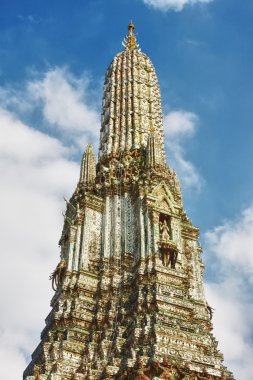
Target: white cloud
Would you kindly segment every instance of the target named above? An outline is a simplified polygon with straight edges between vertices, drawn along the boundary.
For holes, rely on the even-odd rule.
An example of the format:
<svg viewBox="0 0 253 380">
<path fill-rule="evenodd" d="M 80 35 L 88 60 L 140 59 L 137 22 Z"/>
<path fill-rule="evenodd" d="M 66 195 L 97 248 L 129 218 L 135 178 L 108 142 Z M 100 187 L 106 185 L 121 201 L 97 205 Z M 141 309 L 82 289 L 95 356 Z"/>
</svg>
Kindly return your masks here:
<svg viewBox="0 0 253 380">
<path fill-rule="evenodd" d="M 199 189 L 201 187 L 203 180 L 194 165 L 190 161 L 185 158 L 186 153 L 185 144 L 185 140 L 193 136 L 197 128 L 198 116 L 193 113 L 180 110 L 168 113 L 164 118 L 164 123 L 166 140 L 165 142 L 168 149 L 168 157 L 170 166 L 175 168 L 180 179 L 185 187 L 193 187 Z"/>
<path fill-rule="evenodd" d="M 34 72 L 32 78 L 17 86 L 0 87 L 0 165 L 1 187 L 0 203 L 1 261 L 0 291 L 1 303 L 0 326 L 0 355 L 2 359 L 1 368 L 2 377 L 7 380 L 21 378 L 31 354 L 39 342 L 41 332 L 44 327 L 44 319 L 50 310 L 51 285 L 48 279 L 59 259 L 58 241 L 60 237 L 63 222 L 62 211 L 65 207 L 63 196 L 70 196 L 78 180 L 80 163 L 74 162 L 71 158 L 73 154 L 78 154 L 84 150 L 86 142 L 92 142 L 97 137 L 99 129 L 99 117 L 95 107 L 91 102 L 91 88 L 88 76 L 84 74 L 79 80 L 66 69 L 57 67 L 41 74 Z M 30 126 L 33 121 L 37 129 Z M 42 121 L 38 115 L 44 116 Z M 51 137 L 50 133 L 58 137 Z"/>
<path fill-rule="evenodd" d="M 196 124 L 198 120 L 198 119 L 197 115 L 193 113 L 180 110 L 181 111 L 175 111 L 170 113 L 166 115 L 164 120 L 167 127 L 166 133 L 168 137 L 173 138 L 179 139 L 183 137 L 190 136 L 194 134 L 196 128 Z"/>
<path fill-rule="evenodd" d="M 182 11 L 185 6 L 188 5 L 193 5 L 199 3 L 208 3 L 214 0 L 143 0 L 144 4 L 145 4 L 159 10 L 164 11 L 173 10 L 178 11 Z"/>
<path fill-rule="evenodd" d="M 26 366 L 26 354 L 30 355 L 39 341 L 39 334 L 43 327 L 45 317 L 50 310 L 49 301 L 51 295 L 49 277 L 59 258 L 59 251 L 57 244 L 60 235 L 63 222 L 61 212 L 64 207 L 63 195 L 69 196 L 73 190 L 78 179 L 79 165 L 69 159 L 70 151 L 56 139 L 33 129 L 23 123 L 15 116 L 6 110 L 0 109 L 0 160 L 1 194 L 0 200 L 1 262 L 0 292 L 1 302 L 0 327 L 0 354 L 2 359 L 1 374 L 7 380 L 13 380 L 22 377 L 22 372 Z"/>
<path fill-rule="evenodd" d="M 1 368 L 1 376 L 3 379 L 10 380 L 17 378 L 22 378 L 22 369 L 25 368 L 26 364 L 25 358 L 23 353 L 17 347 L 25 346 L 25 342 L 27 339 L 27 335 L 20 332 L 18 334 L 16 330 L 3 329 L 5 330 L 0 330 L 0 339 L 1 341 L 0 346 Z"/>
<path fill-rule="evenodd" d="M 81 133 L 88 132 L 95 133 L 97 134 L 99 130 L 99 120 L 97 111 L 92 106 L 87 104 L 88 93 L 87 95 L 89 81 L 87 77 L 84 77 L 80 79 L 75 78 L 72 74 L 65 69 L 59 68 L 55 68 L 45 73 L 42 79 L 33 81 L 28 84 L 28 89 L 34 99 L 42 102 L 43 113 L 48 122 L 62 130 L 69 132 Z"/>
<path fill-rule="evenodd" d="M 50 132 L 57 133 L 60 139 L 73 145 L 77 148 L 83 150 L 85 145 L 89 142 L 97 144 L 99 136 L 100 122 L 100 117 L 96 106 L 92 100 L 94 99 L 90 76 L 85 72 L 80 78 L 75 77 L 67 68 L 56 67 L 43 73 L 32 73 L 32 79 L 28 80 L 18 87 L 12 86 L 0 87 L 0 106 L 16 114 L 20 118 L 27 121 L 36 112 L 42 116 L 42 120 L 38 122 L 38 116 L 35 121 L 37 128 L 47 128 Z"/>
<path fill-rule="evenodd" d="M 234 221 L 227 221 L 221 226 L 217 227 L 213 230 L 206 233 L 206 238 L 209 244 L 212 248 L 212 253 L 214 254 L 222 261 L 223 267 L 228 264 L 233 267 L 233 270 L 243 271 L 249 275 L 252 282 L 253 280 L 253 211 L 253 207 L 245 209 Z"/>
<path fill-rule="evenodd" d="M 240 380 L 251 379 L 253 367 L 252 359 L 253 355 L 252 334 L 253 323 L 252 322 L 253 308 L 251 303 L 244 300 L 244 294 L 245 290 L 240 281 L 236 281 L 231 277 L 219 283 L 209 283 L 205 285 L 206 291 L 207 299 L 210 304 L 215 309 L 213 321 L 214 325 L 214 335 L 219 342 L 219 348 L 224 355 L 224 363 L 234 374 L 236 380 Z"/>
<path fill-rule="evenodd" d="M 220 342 L 219 346 L 225 357 L 225 362 L 234 373 L 237 380 L 242 380 L 251 378 L 253 369 L 252 356 L 253 358 L 253 346 L 252 341 L 253 323 L 252 319 L 253 311 L 252 301 L 253 263 L 253 207 L 249 207 L 242 212 L 238 217 L 231 221 L 227 221 L 221 225 L 208 232 L 204 235 L 207 254 L 207 265 L 213 272 L 214 276 L 213 280 L 208 281 L 206 285 L 206 290 L 208 302 L 215 308 L 214 319 L 214 333 Z"/>
</svg>

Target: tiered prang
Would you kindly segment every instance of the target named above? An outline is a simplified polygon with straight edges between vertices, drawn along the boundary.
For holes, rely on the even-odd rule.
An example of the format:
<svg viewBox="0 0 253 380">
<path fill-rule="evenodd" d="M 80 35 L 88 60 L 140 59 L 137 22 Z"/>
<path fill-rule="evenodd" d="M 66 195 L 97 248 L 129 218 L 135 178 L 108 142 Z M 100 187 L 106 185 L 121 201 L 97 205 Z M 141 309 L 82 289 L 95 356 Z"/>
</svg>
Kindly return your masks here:
<svg viewBox="0 0 253 380">
<path fill-rule="evenodd" d="M 46 326 L 41 335 L 41 342 L 32 355 L 32 360 L 24 373 L 24 380 L 98 379 L 214 379 L 233 379 L 232 375 L 222 364 L 223 358 L 217 347 L 217 342 L 212 334 L 211 309 L 205 299 L 202 278 L 204 267 L 201 256 L 202 251 L 198 241 L 199 231 L 188 218 L 183 208 L 181 188 L 176 173 L 167 166 L 165 157 L 160 92 L 154 68 L 148 57 L 139 50 L 134 33 L 134 26 L 130 23 L 129 34 L 125 40 L 125 50 L 116 56 L 107 71 L 104 89 L 99 158 L 97 165 L 92 148 L 89 144 L 82 161 L 79 183 L 67 206 L 61 240 L 61 260 L 51 277 L 56 291 L 51 303 L 52 309 L 46 320 Z"/>
</svg>

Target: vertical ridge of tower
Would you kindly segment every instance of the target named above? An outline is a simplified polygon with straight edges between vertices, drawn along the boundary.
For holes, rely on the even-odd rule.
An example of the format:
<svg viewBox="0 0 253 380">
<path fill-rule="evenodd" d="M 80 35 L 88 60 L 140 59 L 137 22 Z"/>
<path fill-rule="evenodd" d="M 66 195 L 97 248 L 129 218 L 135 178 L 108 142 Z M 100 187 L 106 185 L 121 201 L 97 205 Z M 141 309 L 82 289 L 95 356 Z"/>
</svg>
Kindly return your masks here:
<svg viewBox="0 0 253 380">
<path fill-rule="evenodd" d="M 40 342 L 32 355 L 32 360 L 24 372 L 24 380 L 70 380 L 129 379 L 222 380 L 233 380 L 233 376 L 223 365 L 223 358 L 212 332 L 212 310 L 204 296 L 202 250 L 198 240 L 200 230 L 192 224 L 183 207 L 181 186 L 176 173 L 166 165 L 160 91 L 154 67 L 149 58 L 140 51 L 134 32 L 134 26 L 131 21 L 123 44 L 125 50 L 116 55 L 106 73 L 103 97 L 99 155 L 97 165 L 92 146 L 88 144 L 82 160 L 79 182 L 71 198 L 67 200 L 62 233 L 59 244 L 61 250 L 59 263 L 50 277 L 55 291 Z"/>
<path fill-rule="evenodd" d="M 149 168 L 154 168 L 157 166 L 161 166 L 166 167 L 166 162 L 164 157 L 162 153 L 162 149 L 161 144 L 159 138 L 157 138 L 156 133 L 152 131 L 149 136 L 148 138 L 146 152 L 146 167 Z"/>
</svg>

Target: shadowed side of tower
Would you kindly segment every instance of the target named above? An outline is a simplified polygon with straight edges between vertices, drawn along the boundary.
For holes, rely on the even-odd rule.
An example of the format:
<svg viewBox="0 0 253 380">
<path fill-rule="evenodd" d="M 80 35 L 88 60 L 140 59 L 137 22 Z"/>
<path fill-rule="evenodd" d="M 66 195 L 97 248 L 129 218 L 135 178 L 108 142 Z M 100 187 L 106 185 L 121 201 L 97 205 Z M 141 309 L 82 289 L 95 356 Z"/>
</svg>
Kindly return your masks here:
<svg viewBox="0 0 253 380">
<path fill-rule="evenodd" d="M 41 341 L 32 356 L 32 360 L 24 373 L 25 380 L 95 379 L 151 379 L 155 378 L 172 379 L 233 379 L 232 374 L 222 365 L 223 357 L 217 347 L 217 342 L 212 334 L 211 309 L 204 296 L 202 276 L 204 267 L 201 256 L 202 251 L 198 241 L 199 231 L 188 218 L 183 208 L 181 188 L 176 174 L 166 164 L 160 91 L 154 67 L 149 58 L 139 49 L 134 32 L 134 25 L 129 23 L 129 32 L 123 43 L 125 50 L 115 56 L 106 73 L 103 100 L 98 163 L 89 144 L 83 157 L 78 185 L 67 206 L 61 240 L 61 260 L 51 276 L 56 291 L 51 302 L 52 307 L 41 335 Z"/>
</svg>

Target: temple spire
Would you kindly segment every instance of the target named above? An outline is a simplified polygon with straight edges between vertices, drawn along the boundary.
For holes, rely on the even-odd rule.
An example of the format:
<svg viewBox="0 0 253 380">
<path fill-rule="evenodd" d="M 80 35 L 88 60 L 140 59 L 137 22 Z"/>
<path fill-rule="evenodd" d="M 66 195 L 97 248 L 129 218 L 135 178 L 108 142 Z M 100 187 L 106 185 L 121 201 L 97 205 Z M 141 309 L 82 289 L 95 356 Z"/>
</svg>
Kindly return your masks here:
<svg viewBox="0 0 253 380">
<path fill-rule="evenodd" d="M 132 22 L 128 25 L 129 33 L 125 38 L 123 43 L 125 49 L 116 55 L 110 65 L 107 71 L 104 86 L 102 116 L 102 121 L 100 137 L 99 160 L 124 152 L 146 148 L 149 134 L 151 129 L 155 129 L 163 151 L 164 151 L 164 135 L 162 114 L 160 90 L 155 69 L 151 61 L 138 47 L 134 33 L 134 26 Z"/>
<path fill-rule="evenodd" d="M 41 335 L 41 342 L 32 355 L 32 359 L 24 373 L 23 380 L 101 380 L 176 379 L 233 380 L 233 376 L 222 364 L 223 359 L 212 332 L 212 309 L 205 299 L 202 276 L 204 268 L 198 239 L 199 229 L 193 225 L 183 208 L 181 188 L 176 173 L 171 171 L 166 162 L 160 90 L 154 66 L 148 57 L 137 48 L 133 22 L 128 25 L 129 33 L 125 39 L 125 49 L 115 56 L 106 73 L 104 88 L 100 136 L 100 148 L 98 165 L 91 144 L 87 146 L 82 161 L 79 183 L 67 204 L 60 244 L 60 261 L 50 277 L 55 291 L 51 304 L 52 309 L 46 320 L 46 325 Z"/>
<path fill-rule="evenodd" d="M 139 48 L 139 44 L 137 44 L 136 37 L 134 33 L 135 26 L 134 25 L 131 20 L 128 26 L 129 33 L 125 37 L 122 43 L 126 50 L 130 50 L 131 51 Z"/>
<path fill-rule="evenodd" d="M 83 156 L 81 167 L 80 176 L 80 182 L 83 183 L 88 184 L 92 183 L 95 179 L 96 173 L 96 158 L 92 148 L 91 144 L 88 144 Z"/>
</svg>

